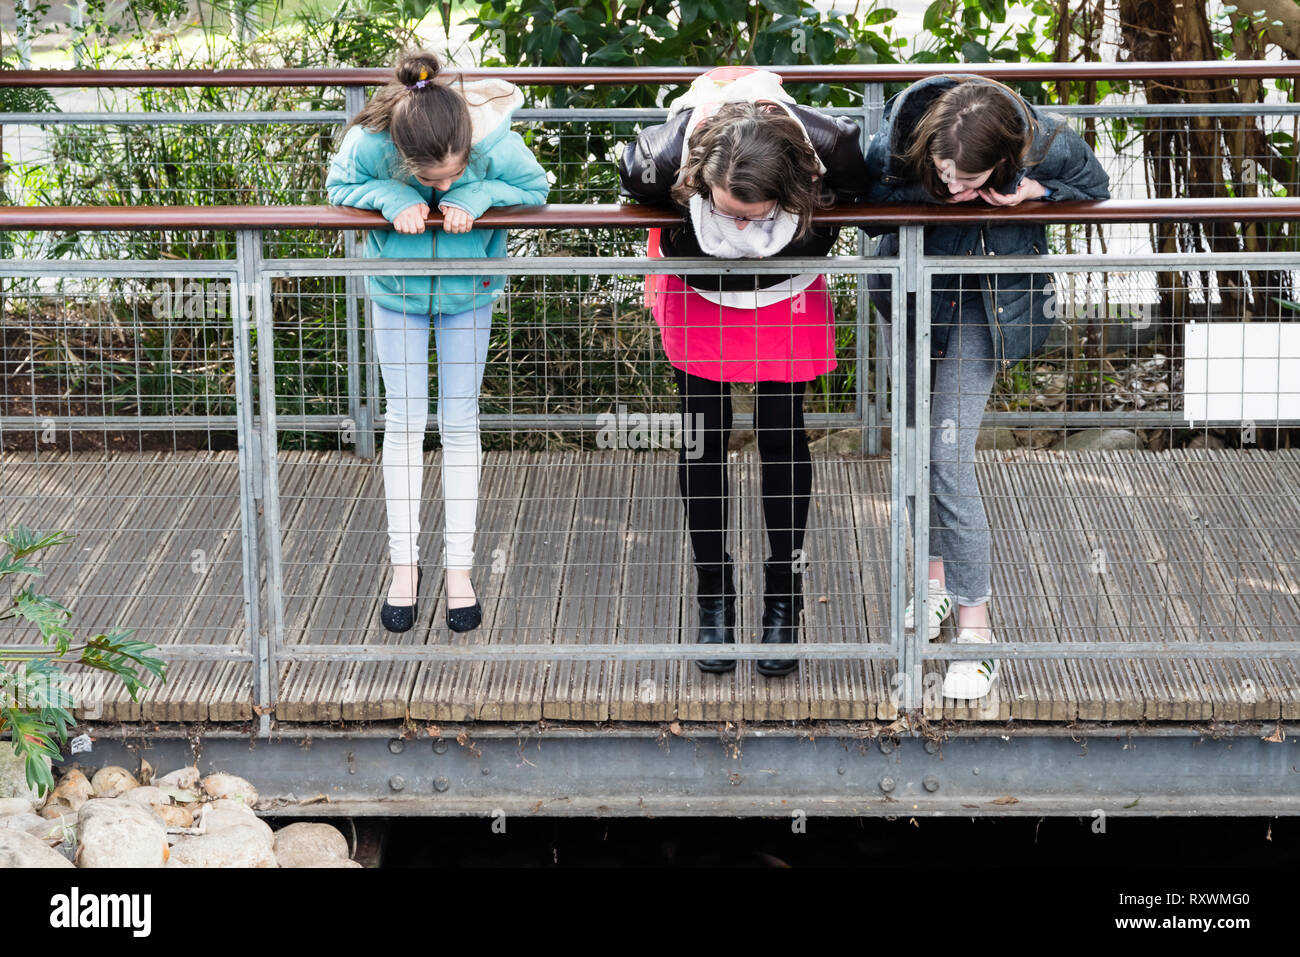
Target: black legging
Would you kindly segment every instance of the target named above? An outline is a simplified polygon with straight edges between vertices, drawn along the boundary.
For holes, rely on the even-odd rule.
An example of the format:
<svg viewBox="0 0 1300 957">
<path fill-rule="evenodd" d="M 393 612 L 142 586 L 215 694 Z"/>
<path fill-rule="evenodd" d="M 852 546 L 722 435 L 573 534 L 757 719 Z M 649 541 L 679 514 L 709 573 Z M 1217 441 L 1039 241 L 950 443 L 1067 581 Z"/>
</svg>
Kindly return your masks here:
<svg viewBox="0 0 1300 957">
<path fill-rule="evenodd" d="M 685 440 L 679 450 L 679 479 L 695 560 L 701 566 L 722 563 L 726 557 L 725 534 L 728 525 L 729 487 L 726 465 L 727 446 L 732 423 L 731 383 L 708 380 L 675 369 L 682 404 L 684 440 L 697 438 L 700 444 L 688 454 Z M 764 518 L 773 561 L 793 562 L 803 545 L 810 500 L 812 469 L 803 413 L 806 382 L 757 381 L 754 420 L 761 465 L 761 485 Z M 692 432 L 698 422 L 701 433 Z"/>
</svg>

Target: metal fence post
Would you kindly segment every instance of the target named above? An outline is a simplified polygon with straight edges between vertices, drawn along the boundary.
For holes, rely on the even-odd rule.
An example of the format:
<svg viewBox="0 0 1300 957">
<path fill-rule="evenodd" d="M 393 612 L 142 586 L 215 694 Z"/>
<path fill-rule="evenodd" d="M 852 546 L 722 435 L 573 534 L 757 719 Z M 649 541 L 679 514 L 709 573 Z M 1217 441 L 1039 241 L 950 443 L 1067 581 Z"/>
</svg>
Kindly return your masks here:
<svg viewBox="0 0 1300 957">
<path fill-rule="evenodd" d="M 924 699 L 923 663 L 920 652 L 923 639 L 923 622 L 927 622 L 928 599 L 930 451 L 930 404 L 931 275 L 924 267 L 924 226 L 908 227 L 907 255 L 916 263 L 913 274 L 916 289 L 915 356 L 912 378 L 914 409 L 914 425 L 910 436 L 912 469 L 909 480 L 914 498 L 913 519 L 913 587 L 914 626 L 907 647 L 910 677 L 914 679 L 919 696 L 913 707 L 923 707 Z"/>
<path fill-rule="evenodd" d="M 905 224 L 899 230 L 900 281 L 894 296 L 891 330 L 892 346 L 892 384 L 896 393 L 892 402 L 891 463 L 894 469 L 891 532 L 891 617 L 899 654 L 899 712 L 909 711 L 922 706 L 922 670 L 916 626 L 909 637 L 904 631 L 904 617 L 906 570 L 907 496 L 914 496 L 913 531 L 913 556 L 915 569 L 923 569 L 928 557 L 928 503 L 922 500 L 929 483 L 922 478 L 922 443 L 928 441 L 928 400 L 923 407 L 917 385 L 923 356 L 928 358 L 928 282 L 922 268 L 925 227 Z M 914 624 L 924 620 L 926 574 L 918 571 L 913 590 Z M 915 362 L 912 370 L 907 370 L 908 314 L 911 303 L 915 302 Z M 914 425 L 907 425 L 908 387 L 913 388 Z M 922 327 L 925 331 L 922 349 Z"/>
<path fill-rule="evenodd" d="M 876 349 L 876 363 L 874 389 L 869 399 L 867 393 L 867 385 L 872 363 L 870 308 L 868 296 L 859 275 L 856 295 L 858 340 L 857 347 L 857 390 L 858 411 L 864 422 L 864 447 L 867 454 L 878 455 L 882 448 L 883 419 L 885 410 L 885 389 L 884 384 L 885 364 L 882 346 Z M 872 137 L 879 128 L 883 112 L 883 83 L 868 83 L 863 86 L 862 150 L 865 155 Z M 859 257 L 868 256 L 868 245 L 875 252 L 876 240 L 869 239 L 860 228 L 857 233 Z"/>
<path fill-rule="evenodd" d="M 269 732 L 270 713 L 275 703 L 274 687 L 267 681 L 266 654 L 267 637 L 262 633 L 262 618 L 259 587 L 261 577 L 257 503 L 263 496 L 261 435 L 255 425 L 251 339 L 253 316 L 252 294 L 256 277 L 256 264 L 259 253 L 257 233 L 243 229 L 237 235 L 236 287 L 231 295 L 233 313 L 238 462 L 240 479 L 240 501 L 244 607 L 247 641 L 252 660 L 252 686 L 254 708 L 259 718 L 259 732 Z"/>
<path fill-rule="evenodd" d="M 877 411 L 868 397 L 867 382 L 871 359 L 868 301 L 863 286 L 863 277 L 860 273 L 855 279 L 855 408 L 860 424 L 860 439 L 863 449 L 869 454 L 877 454 L 879 450 L 878 422 L 875 417 Z M 868 125 L 869 114 L 868 105 L 870 84 L 864 84 L 860 126 L 860 147 L 865 155 L 870 136 Z M 867 238 L 860 227 L 855 231 L 858 258 L 867 256 Z"/>
<path fill-rule="evenodd" d="M 260 478 L 262 487 L 263 549 L 266 565 L 266 604 L 268 631 L 260 643 L 254 665 L 258 684 L 263 690 L 268 709 L 260 715 L 259 733 L 270 736 L 270 713 L 278 696 L 278 677 L 275 661 L 275 651 L 283 641 L 284 627 L 280 515 L 278 473 L 274 336 L 270 280 L 263 274 L 261 236 L 257 230 L 241 230 L 239 235 L 241 250 L 254 294 L 253 314 L 257 335 L 257 375 L 259 387 L 259 428 Z"/>
<path fill-rule="evenodd" d="M 347 388 L 348 415 L 353 424 L 354 454 L 362 458 L 374 458 L 376 438 L 374 426 L 375 384 L 362 364 L 362 355 L 358 303 L 358 277 L 350 274 L 344 277 L 346 312 Z M 365 105 L 365 88 L 357 86 L 345 87 L 344 107 L 348 120 L 356 116 Z M 358 258 L 358 244 L 355 230 L 344 230 L 343 235 L 343 251 L 346 259 Z M 365 357 L 373 356 L 369 298 L 365 302 Z M 365 398 L 361 398 L 364 378 Z"/>
</svg>

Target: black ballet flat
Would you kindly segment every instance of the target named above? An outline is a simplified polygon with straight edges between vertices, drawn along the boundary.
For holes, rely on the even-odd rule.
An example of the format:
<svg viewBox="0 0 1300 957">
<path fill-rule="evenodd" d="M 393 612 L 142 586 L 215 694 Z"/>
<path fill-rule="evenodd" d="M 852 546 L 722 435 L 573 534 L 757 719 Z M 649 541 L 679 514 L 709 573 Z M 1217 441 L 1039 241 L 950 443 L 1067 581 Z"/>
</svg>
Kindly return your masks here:
<svg viewBox="0 0 1300 957">
<path fill-rule="evenodd" d="M 386 630 L 393 633 L 401 633 L 410 630 L 418 618 L 418 595 L 422 580 L 423 570 L 421 566 L 418 570 L 417 579 L 417 600 L 411 605 L 396 606 L 388 603 L 385 598 L 381 610 L 381 621 Z"/>
<path fill-rule="evenodd" d="M 448 628 L 453 632 L 462 633 L 476 629 L 482 623 L 482 607 L 480 601 L 476 599 L 474 605 L 458 608 L 447 608 L 446 619 Z"/>
</svg>

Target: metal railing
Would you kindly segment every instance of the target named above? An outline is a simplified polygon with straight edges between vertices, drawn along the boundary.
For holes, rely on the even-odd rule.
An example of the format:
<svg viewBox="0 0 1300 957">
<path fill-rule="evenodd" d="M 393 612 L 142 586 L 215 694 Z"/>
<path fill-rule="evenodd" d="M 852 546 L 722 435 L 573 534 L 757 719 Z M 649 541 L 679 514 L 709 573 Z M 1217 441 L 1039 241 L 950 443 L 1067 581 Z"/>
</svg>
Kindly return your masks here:
<svg viewBox="0 0 1300 957">
<path fill-rule="evenodd" d="M 943 223 L 1179 221 L 1189 217 L 1222 221 L 1300 219 L 1300 200 L 1177 200 L 1169 201 L 1040 204 L 999 210 L 918 206 L 841 208 L 818 215 L 819 222 L 900 228 L 898 257 L 836 256 L 814 260 L 737 261 L 583 257 L 483 260 L 282 259 L 263 256 L 261 232 L 273 228 L 355 229 L 382 225 L 378 214 L 334 208 L 12 209 L 0 210 L 0 230 L 236 230 L 235 258 L 209 262 L 37 261 L 4 263 L 0 275 L 9 278 L 132 278 L 181 277 L 230 283 L 234 416 L 58 416 L 55 421 L 69 426 L 234 428 L 238 443 L 244 641 L 238 645 L 168 644 L 162 650 L 169 659 L 253 663 L 253 696 L 265 728 L 277 701 L 277 673 L 285 663 L 320 661 L 614 661 L 768 657 L 772 649 L 748 642 L 726 647 L 671 643 L 604 643 L 425 645 L 294 643 L 286 633 L 280 472 L 281 435 L 286 429 L 341 431 L 349 427 L 360 391 L 360 361 L 348 376 L 349 413 L 290 417 L 278 414 L 275 306 L 277 283 L 328 276 L 499 274 L 513 277 L 721 273 L 754 274 L 813 271 L 850 277 L 859 285 L 868 274 L 889 277 L 896 316 L 902 295 L 917 297 L 916 354 L 928 358 L 931 332 L 930 293 L 937 279 L 971 270 L 970 260 L 925 256 L 923 227 Z M 915 383 L 916 425 L 906 425 L 904 401 L 890 403 L 889 642 L 808 642 L 788 649 L 791 656 L 807 660 L 876 660 L 895 666 L 900 709 L 916 708 L 922 700 L 922 672 L 926 661 L 987 658 L 987 647 L 933 646 L 903 628 L 908 544 L 912 542 L 912 600 L 926 608 L 928 538 L 930 362 L 918 358 L 909 378 Z M 1293 637 L 1264 641 L 1204 641 L 998 642 L 996 656 L 1007 659 L 1296 659 L 1300 642 Z M 1300 270 L 1300 256 L 1292 253 L 1200 253 L 1126 257 L 1075 254 L 1001 258 L 978 265 L 986 273 L 1047 272 Z M 485 227 L 638 229 L 678 222 L 671 213 L 635 207 L 549 206 L 490 210 L 478 223 Z M 904 382 L 905 323 L 891 324 L 890 382 Z M 350 363 L 360 340 L 361 315 L 349 294 L 345 320 Z M 0 430 L 34 428 L 34 417 L 8 416 L 0 420 Z M 527 418 L 507 417 L 484 421 L 508 429 L 534 427 Z M 591 429 L 592 416 L 580 415 L 557 423 L 569 430 Z M 904 501 L 916 495 L 915 531 L 909 536 Z M 863 415 L 840 417 L 860 429 L 882 426 Z M 855 341 L 866 341 L 868 318 L 859 310 Z M 830 422 L 810 417 L 810 428 Z"/>
<path fill-rule="evenodd" d="M 385 69 L 313 68 L 274 70 L 6 71 L 0 74 L 0 86 L 59 89 L 203 88 L 340 90 L 342 110 L 138 111 L 110 110 L 39 113 L 0 113 L 0 129 L 32 125 L 64 129 L 82 126 L 266 126 L 339 127 L 363 106 L 367 89 L 390 79 Z M 1296 64 L 1283 61 L 1211 61 L 1178 63 L 946 64 L 823 66 L 773 66 L 788 84 L 831 83 L 845 86 L 861 97 L 858 106 L 819 108 L 829 114 L 854 117 L 861 126 L 864 144 L 878 127 L 888 84 L 906 83 L 945 71 L 978 72 L 993 79 L 1064 84 L 1102 80 L 1157 80 L 1173 85 L 1195 78 L 1242 79 L 1293 78 L 1300 74 Z M 468 68 L 461 71 L 466 79 L 501 77 L 526 87 L 688 83 L 708 67 L 586 68 Z M 1221 104 L 1113 103 L 1109 104 L 1039 104 L 1079 121 L 1228 116 L 1285 118 L 1300 115 L 1300 103 Z M 605 123 L 619 136 L 617 124 L 657 123 L 666 115 L 663 109 L 570 109 L 526 108 L 514 113 L 520 123 L 594 128 Z M 1072 421 L 1101 427 L 1125 424 L 1168 427 L 1174 420 L 1168 413 L 1136 410 L 1075 412 Z M 877 388 L 859 394 L 858 412 L 871 423 L 867 436 L 869 452 L 879 452 L 884 396 L 879 383 L 885 369 L 877 364 Z M 991 422 L 1011 428 L 1051 428 L 1061 420 L 1042 410 L 989 412 Z M 349 414 L 368 436 L 372 423 L 365 417 L 375 401 L 373 376 L 355 395 Z M 578 188 L 561 172 L 557 198 L 569 203 L 615 197 L 562 192 Z M 855 346 L 863 368 L 872 366 L 873 334 Z M 358 257 L 352 231 L 344 231 L 340 250 L 345 259 Z M 1117 196 L 1129 191 L 1145 196 L 1146 185 L 1134 182 L 1130 191 L 1125 172 L 1123 189 L 1114 175 Z M 317 224 L 308 213 L 284 227 L 311 228 Z M 858 295 L 858 325 L 867 329 L 865 296 Z M 859 234 L 856 251 L 860 257 L 872 251 L 872 242 Z M 357 371 L 358 343 L 350 360 L 350 375 Z M 78 223 L 74 210 L 62 214 L 64 223 Z M 357 448 L 362 455 L 372 452 L 364 440 Z M 1142 241 L 1132 237 L 1110 237 L 1111 241 Z M 544 427 L 544 417 L 527 420 Z M 140 205 L 157 206 L 145 196 Z M 322 197 L 303 195 L 307 203 Z"/>
<path fill-rule="evenodd" d="M 126 90 L 130 88 L 233 88 L 237 90 L 341 90 L 343 109 L 142 112 L 112 111 L 53 113 L 0 113 L 0 127 L 30 125 L 59 127 L 98 126 L 342 126 L 364 105 L 366 89 L 387 81 L 391 74 L 384 69 L 333 68 L 261 70 L 16 70 L 0 73 L 0 86 Z M 878 128 L 887 85 L 910 82 L 941 72 L 977 72 L 1005 82 L 1032 81 L 1063 85 L 1075 81 L 1143 81 L 1151 78 L 1175 86 L 1189 78 L 1295 78 L 1300 72 L 1292 62 L 1244 60 L 1139 64 L 1132 62 L 1081 62 L 1077 64 L 944 64 L 821 66 L 773 66 L 788 83 L 834 83 L 851 88 L 862 98 L 854 107 L 822 108 L 823 112 L 852 117 L 861 125 L 864 144 Z M 690 82 L 708 68 L 539 68 L 505 69 L 473 68 L 459 71 L 468 79 L 501 77 L 525 87 L 618 85 L 625 82 L 659 86 Z M 1043 104 L 1078 121 L 1219 116 L 1293 117 L 1300 113 L 1300 103 L 1229 104 L 1119 104 Z M 663 109 L 564 109 L 534 108 L 515 112 L 516 120 L 526 124 L 576 126 L 638 124 L 663 120 Z M 1127 424 L 1168 425 L 1174 420 L 1160 412 L 1126 411 L 1073 411 L 1073 423 L 1103 426 Z M 858 393 L 858 413 L 871 421 L 867 433 L 868 451 L 880 452 L 880 421 L 884 418 L 883 365 L 878 365 L 876 389 Z M 991 423 L 1018 428 L 1048 428 L 1061 422 L 1048 411 L 999 411 L 989 413 Z M 353 391 L 349 413 L 367 437 L 373 425 L 368 416 L 377 383 L 371 377 Z M 870 368 L 873 336 L 854 346 L 863 368 Z M 344 230 L 341 253 L 348 260 L 357 256 L 353 233 Z M 584 193 L 557 197 L 566 203 L 615 198 Z M 866 329 L 866 299 L 858 294 L 858 325 Z M 356 374 L 360 343 L 351 343 L 350 376 Z M 871 252 L 871 241 L 858 235 L 857 256 Z M 356 450 L 367 456 L 373 451 L 364 438 Z M 1112 242 L 1148 242 L 1136 237 L 1112 237 Z M 1145 183 L 1135 183 L 1131 190 L 1145 196 Z M 570 190 L 569 179 L 562 171 L 560 189 Z M 300 203 L 325 198 L 303 194 Z M 356 287 L 350 284 L 348 302 L 354 302 Z M 548 421 L 534 417 L 532 423 L 544 427 Z M 141 205 L 158 205 L 145 197 Z M 310 226 L 309 218 L 294 225 Z M 209 204 L 206 196 L 193 202 Z"/>
<path fill-rule="evenodd" d="M 241 554 L 245 641 L 239 645 L 170 644 L 164 651 L 174 659 L 254 662 L 254 698 L 263 715 L 276 704 L 278 663 L 317 660 L 539 660 L 762 658 L 762 646 L 702 650 L 682 644 L 397 647 L 293 644 L 285 640 L 277 436 L 287 430 L 354 434 L 354 452 L 363 459 L 374 456 L 378 390 L 358 277 L 392 270 L 394 274 L 454 274 L 467 266 L 450 260 L 406 264 L 359 259 L 354 230 L 382 224 L 375 215 L 321 206 L 258 208 L 220 207 L 166 209 L 18 208 L 0 212 L 0 230 L 235 232 L 235 256 L 209 261 L 53 261 L 4 263 L 0 276 L 29 279 L 179 279 L 229 284 L 234 414 L 57 414 L 38 417 L 45 424 L 137 430 L 234 429 L 238 439 Z M 871 274 L 889 276 L 894 292 L 918 295 L 918 356 L 930 336 L 928 292 L 938 276 L 960 275 L 965 264 L 923 256 L 920 234 L 925 223 L 1029 221 L 1083 225 L 1176 223 L 1192 220 L 1278 222 L 1300 219 L 1297 200 L 1241 199 L 1124 200 L 999 211 L 921 207 L 839 209 L 819 216 L 819 221 L 844 225 L 901 225 L 902 250 L 896 259 L 869 258 L 870 243 L 859 234 L 855 256 L 838 256 L 812 263 L 698 263 L 578 256 L 472 264 L 510 277 L 711 272 L 761 273 L 798 267 L 852 278 L 856 301 L 852 411 L 809 413 L 809 428 L 843 426 L 862 431 L 867 454 L 879 452 L 886 429 L 903 440 L 890 445 L 891 493 L 889 643 L 809 643 L 795 650 L 804 659 L 870 658 L 895 664 L 901 708 L 921 702 L 921 671 L 927 660 L 983 657 L 983 650 L 930 646 L 902 630 L 907 542 L 913 544 L 912 600 L 926 607 L 929 363 L 918 362 L 914 371 L 917 427 L 906 428 L 900 402 L 887 403 L 886 380 L 900 382 L 901 323 L 894 323 L 891 359 L 871 347 L 875 336 L 861 278 Z M 61 88 L 198 87 L 259 88 L 338 88 L 344 109 L 213 112 L 80 111 L 64 113 L 0 114 L 0 126 L 224 124 L 338 126 L 360 110 L 367 87 L 388 81 L 388 70 L 314 69 L 209 71 L 0 71 L 0 86 Z M 1296 78 L 1300 64 L 1275 60 L 1195 63 L 984 64 L 773 67 L 788 83 L 861 84 L 861 105 L 822 110 L 859 119 L 865 140 L 878 128 L 886 84 L 909 82 L 944 71 L 977 72 L 1000 81 L 1157 80 L 1177 85 L 1183 78 Z M 344 279 L 344 408 L 336 413 L 280 414 L 275 351 L 254 344 L 275 341 L 276 284 L 332 276 Z M 1215 270 L 1293 275 L 1300 267 L 1298 254 L 1269 252 L 1117 255 L 1091 252 L 979 264 L 994 276 L 1026 269 L 1084 275 L 1122 271 L 1173 275 Z M 1054 643 L 999 642 L 999 658 L 1295 658 L 1296 640 L 1257 642 L 1122 642 Z M 489 211 L 480 224 L 543 231 L 572 227 L 622 230 L 671 225 L 677 217 L 648 209 L 591 205 Z M 1121 409 L 992 409 L 983 420 L 1003 430 L 1125 425 L 1172 430 L 1185 421 L 1177 408 L 1146 410 L 1135 406 Z M 689 82 L 707 67 L 629 69 L 465 69 L 466 79 L 499 75 L 523 86 Z M 1079 119 L 1300 115 L 1300 104 L 1124 104 L 1050 104 L 1050 110 Z M 263 255 L 262 234 L 269 229 L 341 231 L 342 259 L 271 258 Z M 520 122 L 579 124 L 655 122 L 664 110 L 542 109 L 517 110 Z M 593 414 L 541 411 L 484 414 L 486 428 L 590 430 Z M 909 540 L 903 504 L 905 495 L 917 494 L 916 532 Z M 0 431 L 31 429 L 33 416 L 3 415 Z M 1212 319 L 1213 277 L 1199 291 L 1198 309 Z M 1104 316 L 1103 327 L 1127 325 Z M 265 564 L 268 587 L 257 587 Z M 1095 361 L 1104 378 L 1106 358 Z M 737 428 L 751 421 L 741 412 Z"/>
</svg>

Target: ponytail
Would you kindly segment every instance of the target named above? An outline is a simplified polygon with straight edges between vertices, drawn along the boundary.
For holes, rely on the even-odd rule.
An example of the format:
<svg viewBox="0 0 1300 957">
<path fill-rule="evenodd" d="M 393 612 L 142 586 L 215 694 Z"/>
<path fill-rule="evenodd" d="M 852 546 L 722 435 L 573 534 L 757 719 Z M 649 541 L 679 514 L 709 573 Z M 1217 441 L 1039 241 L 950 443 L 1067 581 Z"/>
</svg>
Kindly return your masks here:
<svg viewBox="0 0 1300 957">
<path fill-rule="evenodd" d="M 437 56 L 430 52 L 416 49 L 402 54 L 395 68 L 393 79 L 374 94 L 366 105 L 343 130 L 357 125 L 374 132 L 387 132 L 410 173 L 451 159 L 468 161 L 472 140 L 472 128 L 469 112 L 463 96 L 451 88 Z"/>
</svg>

